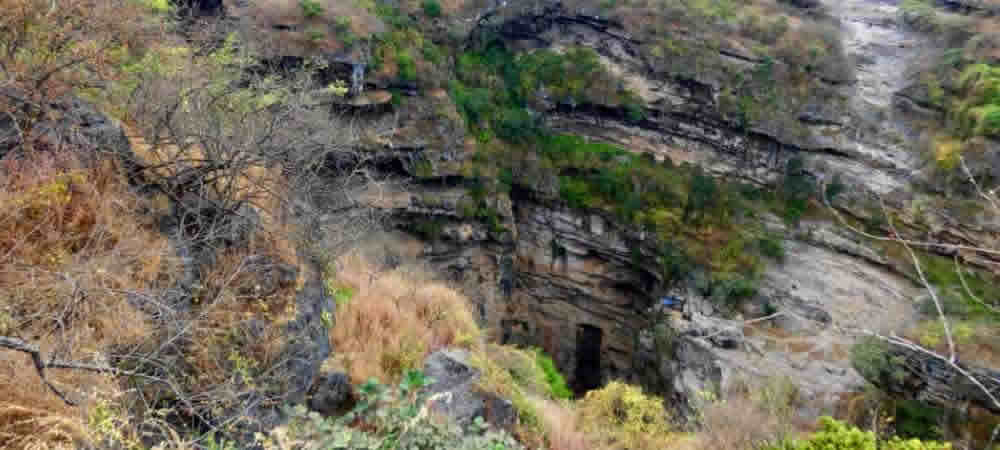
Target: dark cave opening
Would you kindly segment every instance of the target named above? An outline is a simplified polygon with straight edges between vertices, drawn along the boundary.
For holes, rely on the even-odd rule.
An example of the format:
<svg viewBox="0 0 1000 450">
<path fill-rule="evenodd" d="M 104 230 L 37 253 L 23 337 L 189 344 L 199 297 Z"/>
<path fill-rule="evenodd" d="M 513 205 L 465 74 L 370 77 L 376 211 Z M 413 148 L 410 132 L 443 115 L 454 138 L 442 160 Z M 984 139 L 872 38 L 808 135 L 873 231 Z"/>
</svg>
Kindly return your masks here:
<svg viewBox="0 0 1000 450">
<path fill-rule="evenodd" d="M 578 393 L 583 393 L 601 387 L 602 382 L 601 363 L 601 354 L 603 335 L 603 330 L 598 327 L 586 324 L 579 324 L 577 330 L 576 367 L 574 373 L 574 390 Z"/>
</svg>

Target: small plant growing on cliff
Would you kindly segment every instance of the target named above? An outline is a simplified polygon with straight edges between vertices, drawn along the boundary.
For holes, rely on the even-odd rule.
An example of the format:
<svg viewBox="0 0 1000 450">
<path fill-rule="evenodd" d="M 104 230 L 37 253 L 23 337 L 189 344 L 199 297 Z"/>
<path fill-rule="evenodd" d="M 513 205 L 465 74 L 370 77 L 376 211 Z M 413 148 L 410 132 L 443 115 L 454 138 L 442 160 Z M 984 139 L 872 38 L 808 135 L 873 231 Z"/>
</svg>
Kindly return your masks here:
<svg viewBox="0 0 1000 450">
<path fill-rule="evenodd" d="M 548 389 L 550 395 L 555 398 L 567 399 L 572 397 L 573 393 L 569 388 L 563 376 L 555 365 L 554 361 L 540 349 L 535 349 L 535 361 L 543 373 Z"/>
<path fill-rule="evenodd" d="M 717 199 L 718 188 L 713 178 L 702 171 L 699 166 L 696 170 L 692 178 L 683 212 L 683 221 L 698 220 L 702 217 L 703 212 L 715 206 Z"/>
<path fill-rule="evenodd" d="M 299 4 L 304 16 L 307 18 L 314 18 L 320 16 L 324 11 L 323 6 L 316 0 L 300 0 Z"/>
<path fill-rule="evenodd" d="M 424 0 L 421 5 L 423 10 L 424 14 L 432 18 L 436 18 L 442 16 L 442 9 L 441 5 L 438 0 Z"/>
</svg>

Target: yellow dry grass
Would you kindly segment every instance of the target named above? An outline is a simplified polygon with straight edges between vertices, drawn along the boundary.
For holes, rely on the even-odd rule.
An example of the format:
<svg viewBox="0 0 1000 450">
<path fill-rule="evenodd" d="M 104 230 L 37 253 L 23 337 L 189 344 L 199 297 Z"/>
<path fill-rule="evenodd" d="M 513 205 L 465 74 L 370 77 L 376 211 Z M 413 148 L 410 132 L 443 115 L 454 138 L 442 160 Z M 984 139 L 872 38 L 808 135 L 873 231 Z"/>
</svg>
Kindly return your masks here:
<svg viewBox="0 0 1000 450">
<path fill-rule="evenodd" d="M 128 300 L 132 294 L 140 294 L 166 282 L 172 266 L 169 244 L 138 213 L 145 203 L 132 193 L 112 163 L 84 167 L 72 154 L 34 153 L 22 160 L 6 159 L 0 172 L 0 282 L 0 334 L 19 336 L 39 346 L 45 355 L 57 354 L 63 360 L 88 361 L 110 347 L 125 351 L 139 347 L 153 334 L 147 316 Z M 52 448 L 73 447 L 78 440 L 85 439 L 84 420 L 91 399 L 112 395 L 117 390 L 113 379 L 105 375 L 69 370 L 48 370 L 50 380 L 81 406 L 70 408 L 44 386 L 26 355 L 3 352 L 0 367 L 0 448 Z"/>
<path fill-rule="evenodd" d="M 11 449 L 50 449 L 57 450 L 78 448 L 90 440 L 89 432 L 83 425 L 79 418 L 68 415 L 57 414 L 48 409 L 27 407 L 14 404 L 0 404 L 0 447 Z"/>
<path fill-rule="evenodd" d="M 545 438 L 548 450 L 587 450 L 600 448 L 600 442 L 583 431 L 579 421 L 579 415 L 569 404 L 533 398 L 533 402 L 541 420 L 543 428 L 547 431 Z"/>
<path fill-rule="evenodd" d="M 397 379 L 404 370 L 421 366 L 424 358 L 428 353 L 449 346 L 469 347 L 478 339 L 481 333 L 465 297 L 448 285 L 431 277 L 423 270 L 405 267 L 379 273 L 356 252 L 343 258 L 340 265 L 343 269 L 336 274 L 337 282 L 350 286 L 357 291 L 352 298 L 338 306 L 335 325 L 330 334 L 331 343 L 337 352 L 340 363 L 355 382 L 360 382 L 372 378 L 387 382 Z"/>
</svg>

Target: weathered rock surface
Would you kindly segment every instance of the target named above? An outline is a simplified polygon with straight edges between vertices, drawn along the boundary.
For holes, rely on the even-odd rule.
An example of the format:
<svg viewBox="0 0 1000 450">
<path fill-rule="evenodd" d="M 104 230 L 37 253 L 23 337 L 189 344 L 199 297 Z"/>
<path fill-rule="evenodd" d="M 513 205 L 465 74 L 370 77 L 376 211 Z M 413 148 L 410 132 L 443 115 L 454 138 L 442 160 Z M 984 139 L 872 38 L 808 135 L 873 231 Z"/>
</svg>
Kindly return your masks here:
<svg viewBox="0 0 1000 450">
<path fill-rule="evenodd" d="M 481 375 L 480 371 L 470 366 L 468 362 L 469 355 L 466 351 L 457 349 L 444 349 L 427 356 L 424 365 L 424 374 L 433 381 L 427 388 L 433 396 L 432 408 L 464 426 L 470 424 L 478 417 L 499 428 L 508 428 L 514 424 L 517 417 L 512 404 L 508 401 L 492 395 L 478 391 L 477 384 Z"/>
<path fill-rule="evenodd" d="M 94 105 L 77 97 L 69 96 L 40 105 L 30 102 L 21 91 L 5 87 L 1 93 L 11 104 L 11 112 L 0 120 L 0 158 L 15 148 L 29 148 L 34 151 L 64 151 L 73 152 L 87 164 L 107 158 L 112 158 L 124 163 L 127 169 L 133 169 L 137 163 L 121 123 L 98 110 Z"/>
<path fill-rule="evenodd" d="M 956 361 L 957 368 L 944 359 L 947 355 L 933 356 L 915 349 L 896 346 L 892 346 L 883 354 L 877 356 L 878 361 L 867 361 L 868 367 L 857 367 L 871 381 L 886 391 L 905 398 L 915 399 L 945 408 L 950 408 L 970 404 L 1000 415 L 1000 398 L 997 394 L 1000 390 L 1000 371 L 971 365 L 961 361 Z"/>
<path fill-rule="evenodd" d="M 880 249 L 834 223 L 806 221 L 794 230 L 776 224 L 774 231 L 786 236 L 786 261 L 768 265 L 758 293 L 746 306 L 742 317 L 728 317 L 690 288 L 676 293 L 690 301 L 685 314 L 664 314 L 649 307 L 663 293 L 646 236 L 599 213 L 571 210 L 551 200 L 556 189 L 540 180 L 535 192 L 514 192 L 495 200 L 502 232 L 464 215 L 461 203 L 469 198 L 461 163 L 471 154 L 460 120 L 407 104 L 399 109 L 398 128 L 370 147 L 399 161 L 397 174 L 416 182 L 399 191 L 379 192 L 376 202 L 391 213 L 400 229 L 411 232 L 413 252 L 465 287 L 485 324 L 504 342 L 541 347 L 551 354 L 572 385 L 583 391 L 613 377 L 637 381 L 686 405 L 702 390 L 723 387 L 745 377 L 787 376 L 820 408 L 830 407 L 839 393 L 859 389 L 865 381 L 850 365 L 848 351 L 856 338 L 850 327 L 890 331 L 912 318 L 920 290 Z M 927 238 L 957 243 L 993 245 L 999 224 L 982 217 L 961 217 L 946 208 L 930 208 L 917 217 L 915 204 L 933 203 L 917 194 L 916 184 L 926 176 L 914 121 L 936 115 L 918 97 L 906 76 L 908 69 L 934 55 L 917 36 L 900 27 L 896 2 L 857 0 L 837 1 L 788 1 L 812 14 L 832 14 L 845 44 L 852 76 L 828 77 L 811 102 L 796 105 L 793 123 L 764 120 L 747 130 L 722 113 L 720 98 L 725 87 L 717 74 L 705 73 L 692 78 L 658 72 L 641 56 L 640 43 L 619 25 L 583 8 L 571 10 L 556 4 L 497 3 L 470 17 L 468 33 L 488 27 L 522 49 L 586 46 L 598 51 L 602 63 L 645 103 L 644 119 L 630 121 L 620 105 L 564 105 L 540 100 L 547 127 L 608 142 L 661 159 L 701 164 L 713 172 L 760 184 L 774 181 L 792 156 L 805 156 L 811 174 L 822 183 L 839 174 L 849 189 L 836 205 L 851 219 L 878 216 L 877 196 L 882 197 L 903 223 L 926 222 Z M 719 57 L 732 67 L 745 68 L 764 63 L 738 48 L 721 48 Z M 770 310 L 784 313 L 746 330 L 742 320 L 765 316 Z M 987 153 L 979 167 L 986 171 L 995 153 Z M 417 174 L 417 163 L 429 163 L 428 173 Z M 669 324 L 667 334 L 656 325 Z"/>
</svg>

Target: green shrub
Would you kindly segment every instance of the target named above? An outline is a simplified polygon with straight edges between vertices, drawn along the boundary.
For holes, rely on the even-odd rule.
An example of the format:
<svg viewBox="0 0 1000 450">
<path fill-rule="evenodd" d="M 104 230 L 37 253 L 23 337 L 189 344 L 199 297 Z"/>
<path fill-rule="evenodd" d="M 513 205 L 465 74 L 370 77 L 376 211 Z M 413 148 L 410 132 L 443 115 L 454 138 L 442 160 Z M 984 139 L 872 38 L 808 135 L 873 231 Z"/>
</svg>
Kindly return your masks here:
<svg viewBox="0 0 1000 450">
<path fill-rule="evenodd" d="M 416 65 L 413 57 L 408 50 L 399 50 L 396 54 L 395 62 L 396 62 L 398 69 L 398 78 L 404 81 L 412 81 L 416 79 Z"/>
<path fill-rule="evenodd" d="M 441 5 L 438 0 L 423 0 L 422 4 L 421 4 L 424 14 L 429 17 L 434 18 L 440 17 L 442 14 L 442 9 Z"/>
<path fill-rule="evenodd" d="M 719 274 L 713 281 L 711 285 L 711 299 L 718 303 L 735 309 L 744 301 L 756 295 L 757 291 L 756 280 L 737 274 Z"/>
<path fill-rule="evenodd" d="M 946 450 L 951 449 L 951 444 L 931 441 L 923 441 L 915 439 L 905 440 L 895 437 L 889 440 L 879 442 L 873 432 L 867 432 L 828 417 L 822 417 L 820 421 L 821 429 L 804 439 L 787 441 L 778 446 L 772 448 L 772 450 Z"/>
<path fill-rule="evenodd" d="M 515 143 L 526 143 L 534 139 L 539 133 L 538 127 L 535 120 L 527 110 L 520 108 L 507 108 L 500 112 L 499 117 L 494 125 L 497 136 L 510 142 Z"/>
<path fill-rule="evenodd" d="M 300 0 L 299 3 L 301 9 L 303 13 L 306 18 L 313 18 L 317 17 L 323 13 L 324 9 L 320 3 L 316 0 Z"/>
<path fill-rule="evenodd" d="M 313 42 L 321 41 L 326 38 L 325 32 L 321 29 L 316 28 L 312 28 L 306 31 L 306 35 L 307 39 Z"/>
<path fill-rule="evenodd" d="M 927 0 L 903 0 L 900 6 L 899 12 L 904 23 L 918 30 L 931 31 L 937 28 L 939 24 L 937 14 L 931 1 Z"/>
<path fill-rule="evenodd" d="M 783 261 L 785 254 L 781 239 L 775 236 L 768 235 L 760 238 L 758 241 L 758 246 L 762 255 L 777 261 Z"/>
<path fill-rule="evenodd" d="M 535 361 L 544 374 L 545 380 L 549 393 L 553 398 L 562 399 L 572 398 L 573 394 L 566 383 L 565 379 L 556 367 L 554 361 L 540 349 L 535 349 Z"/>
<path fill-rule="evenodd" d="M 896 402 L 895 415 L 895 431 L 899 437 L 926 440 L 935 440 L 941 438 L 940 420 L 946 416 L 946 411 L 941 408 L 932 407 L 915 400 L 901 400 Z"/>
<path fill-rule="evenodd" d="M 615 381 L 600 389 L 589 391 L 583 399 L 578 403 L 582 424 L 585 430 L 600 436 L 610 442 L 614 442 L 622 447 L 635 450 L 664 448 L 664 444 L 669 438 L 671 428 L 668 414 L 663 405 L 663 400 L 655 396 L 645 394 L 641 388 Z"/>
<path fill-rule="evenodd" d="M 441 49 L 431 41 L 427 40 L 421 49 L 422 57 L 428 62 L 434 64 L 438 64 L 442 61 L 443 57 L 443 53 Z"/>
<path fill-rule="evenodd" d="M 705 210 L 714 207 L 718 199 L 718 189 L 714 179 L 710 176 L 705 174 L 699 166 L 695 170 L 689 186 L 687 198 L 684 209 L 683 218 L 684 222 L 701 217 Z"/>
<path fill-rule="evenodd" d="M 908 375 L 902 365 L 905 361 L 900 357 L 894 357 L 889 354 L 889 344 L 875 337 L 861 338 L 852 348 L 850 356 L 852 365 L 866 380 L 879 380 L 888 377 L 896 381 L 901 381 Z"/>
<path fill-rule="evenodd" d="M 662 244 L 659 249 L 658 260 L 663 278 L 665 283 L 669 285 L 680 281 L 686 277 L 692 269 L 692 264 L 690 259 L 681 247 L 669 241 Z"/>
<path fill-rule="evenodd" d="M 624 104 L 625 116 L 627 122 L 637 123 L 643 121 L 646 117 L 646 112 L 644 107 L 636 100 L 631 99 L 626 103 Z"/>
<path fill-rule="evenodd" d="M 833 178 L 831 182 L 826 186 L 825 195 L 827 200 L 832 204 L 838 196 L 846 190 L 847 186 L 843 182 L 841 174 L 836 174 Z"/>
<path fill-rule="evenodd" d="M 435 241 L 439 240 L 444 229 L 444 225 L 442 221 L 435 219 L 423 219 L 415 222 L 412 228 L 415 233 L 425 240 Z"/>
<path fill-rule="evenodd" d="M 800 156 L 795 156 L 787 161 L 783 178 L 779 187 L 779 196 L 784 202 L 782 211 L 784 219 L 790 224 L 797 224 L 808 208 L 809 200 L 816 190 L 813 178 L 806 172 L 804 159 Z"/>
</svg>

